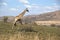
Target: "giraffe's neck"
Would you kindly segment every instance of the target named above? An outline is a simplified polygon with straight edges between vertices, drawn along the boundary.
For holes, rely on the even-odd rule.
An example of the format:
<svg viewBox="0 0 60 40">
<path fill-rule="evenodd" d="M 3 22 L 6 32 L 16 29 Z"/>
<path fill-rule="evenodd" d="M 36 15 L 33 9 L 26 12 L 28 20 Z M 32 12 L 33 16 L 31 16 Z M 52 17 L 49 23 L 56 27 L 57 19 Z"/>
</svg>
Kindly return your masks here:
<svg viewBox="0 0 60 40">
<path fill-rule="evenodd" d="M 25 10 L 17 16 L 22 17 L 23 17 L 26 12 L 26 10 Z"/>
</svg>

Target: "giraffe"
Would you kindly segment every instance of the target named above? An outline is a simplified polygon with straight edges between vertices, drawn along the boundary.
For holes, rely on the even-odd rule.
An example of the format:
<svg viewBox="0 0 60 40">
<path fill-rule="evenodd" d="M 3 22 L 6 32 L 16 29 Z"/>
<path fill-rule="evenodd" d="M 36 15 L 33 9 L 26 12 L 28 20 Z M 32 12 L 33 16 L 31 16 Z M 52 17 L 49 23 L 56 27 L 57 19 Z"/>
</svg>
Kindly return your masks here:
<svg viewBox="0 0 60 40">
<path fill-rule="evenodd" d="M 18 22 L 22 24 L 22 18 L 26 12 L 30 12 L 29 11 L 27 7 L 24 11 L 23 9 L 23 13 L 22 11 L 18 16 L 15 17 L 14 24 L 12 25 L 16 26 L 16 22 L 20 21 Z"/>
</svg>

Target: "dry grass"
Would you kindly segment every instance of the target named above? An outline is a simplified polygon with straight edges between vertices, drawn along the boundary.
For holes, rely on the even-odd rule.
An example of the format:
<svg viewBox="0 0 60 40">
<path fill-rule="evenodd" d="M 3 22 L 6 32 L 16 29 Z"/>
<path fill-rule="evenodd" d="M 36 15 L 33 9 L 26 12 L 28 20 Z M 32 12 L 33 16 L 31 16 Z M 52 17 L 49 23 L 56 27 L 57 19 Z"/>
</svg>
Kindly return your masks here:
<svg viewBox="0 0 60 40">
<path fill-rule="evenodd" d="M 16 27 L 15 26 L 13 30 L 12 27 L 12 23 L 8 23 L 0 22 L 0 40 L 60 40 L 60 28 L 56 27 L 46 26 L 39 26 L 31 24 L 19 25 L 19 23 Z"/>
</svg>

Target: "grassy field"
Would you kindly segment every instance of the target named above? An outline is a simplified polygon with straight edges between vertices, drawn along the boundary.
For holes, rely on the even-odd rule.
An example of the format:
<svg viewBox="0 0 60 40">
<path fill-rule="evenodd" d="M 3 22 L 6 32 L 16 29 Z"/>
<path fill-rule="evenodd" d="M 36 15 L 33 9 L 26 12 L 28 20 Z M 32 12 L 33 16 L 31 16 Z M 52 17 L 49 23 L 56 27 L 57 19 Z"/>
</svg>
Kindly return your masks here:
<svg viewBox="0 0 60 40">
<path fill-rule="evenodd" d="M 12 29 L 13 26 L 12 23 L 8 23 L 0 22 L 0 40 L 60 40 L 60 27 L 54 26 L 56 27 L 48 26 L 41 26 L 43 25 L 38 26 L 33 24 L 25 24 L 23 25 L 17 24 L 17 26 Z"/>
</svg>

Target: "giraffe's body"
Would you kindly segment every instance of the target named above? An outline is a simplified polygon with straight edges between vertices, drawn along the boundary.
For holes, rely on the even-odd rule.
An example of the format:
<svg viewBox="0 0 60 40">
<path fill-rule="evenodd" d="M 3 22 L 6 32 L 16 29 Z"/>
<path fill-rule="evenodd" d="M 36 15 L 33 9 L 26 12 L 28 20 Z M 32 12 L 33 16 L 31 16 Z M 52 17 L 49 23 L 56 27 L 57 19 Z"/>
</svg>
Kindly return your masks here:
<svg viewBox="0 0 60 40">
<path fill-rule="evenodd" d="M 14 26 L 16 26 L 16 22 L 19 21 L 22 25 L 22 20 L 21 20 L 25 13 L 29 11 L 26 7 L 26 9 L 24 11 L 17 16 L 15 17 Z"/>
</svg>

